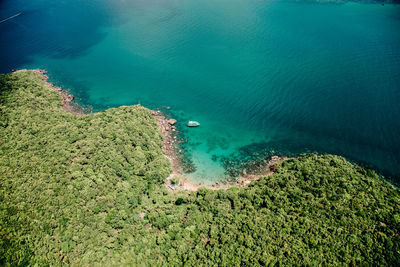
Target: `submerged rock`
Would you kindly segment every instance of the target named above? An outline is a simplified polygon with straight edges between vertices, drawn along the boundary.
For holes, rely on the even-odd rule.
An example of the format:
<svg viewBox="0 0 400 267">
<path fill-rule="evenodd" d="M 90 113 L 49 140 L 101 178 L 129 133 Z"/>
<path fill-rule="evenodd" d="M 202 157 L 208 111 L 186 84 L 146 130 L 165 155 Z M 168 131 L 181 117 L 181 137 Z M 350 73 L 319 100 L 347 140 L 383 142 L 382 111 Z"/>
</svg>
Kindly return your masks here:
<svg viewBox="0 0 400 267">
<path fill-rule="evenodd" d="M 177 121 L 178 120 L 173 119 L 169 119 L 168 122 L 170 125 L 174 125 Z"/>
</svg>

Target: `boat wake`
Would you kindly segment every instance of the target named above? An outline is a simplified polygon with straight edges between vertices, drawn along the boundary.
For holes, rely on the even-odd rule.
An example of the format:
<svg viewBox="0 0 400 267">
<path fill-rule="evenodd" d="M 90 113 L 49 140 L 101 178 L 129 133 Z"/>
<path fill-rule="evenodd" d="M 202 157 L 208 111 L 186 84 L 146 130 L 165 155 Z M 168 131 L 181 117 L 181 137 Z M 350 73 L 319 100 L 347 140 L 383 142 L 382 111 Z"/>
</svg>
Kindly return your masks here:
<svg viewBox="0 0 400 267">
<path fill-rule="evenodd" d="M 22 12 L 19 13 L 14 15 L 10 17 L 0 21 L 0 23 L 2 23 L 14 18 L 22 14 Z"/>
</svg>

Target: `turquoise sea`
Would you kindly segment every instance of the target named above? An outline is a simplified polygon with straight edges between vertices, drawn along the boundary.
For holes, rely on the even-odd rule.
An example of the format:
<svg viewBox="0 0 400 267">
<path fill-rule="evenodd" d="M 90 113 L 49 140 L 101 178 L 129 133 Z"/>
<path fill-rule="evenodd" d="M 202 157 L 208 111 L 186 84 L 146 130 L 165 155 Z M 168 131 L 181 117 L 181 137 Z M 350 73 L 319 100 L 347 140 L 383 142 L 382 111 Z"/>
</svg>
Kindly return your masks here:
<svg viewBox="0 0 400 267">
<path fill-rule="evenodd" d="M 0 0 L 0 73 L 23 68 L 42 68 L 47 70 L 53 82 L 72 92 L 82 105 L 90 105 L 97 111 L 122 105 L 140 104 L 153 109 L 160 108 L 176 119 L 183 138 L 188 140 L 184 147 L 186 157 L 192 160 L 196 170 L 188 177 L 197 182 L 210 183 L 226 177 L 226 164 L 239 165 L 244 162 L 275 154 L 288 155 L 310 152 L 333 153 L 378 170 L 386 176 L 400 182 L 400 5 L 373 3 L 309 1 L 203 0 L 100 0 L 96 1 L 78 0 L 61 1 L 39 0 Z M 202 125 L 197 128 L 186 128 L 187 120 L 198 120 Z"/>
</svg>

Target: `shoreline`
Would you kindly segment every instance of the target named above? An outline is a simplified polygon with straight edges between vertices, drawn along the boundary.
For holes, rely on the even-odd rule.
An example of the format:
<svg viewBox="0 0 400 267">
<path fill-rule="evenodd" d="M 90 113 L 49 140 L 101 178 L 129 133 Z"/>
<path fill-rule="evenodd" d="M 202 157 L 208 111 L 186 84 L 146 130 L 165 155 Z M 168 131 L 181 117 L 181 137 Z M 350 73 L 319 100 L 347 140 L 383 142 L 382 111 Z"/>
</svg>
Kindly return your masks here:
<svg viewBox="0 0 400 267">
<path fill-rule="evenodd" d="M 166 179 L 166 184 L 177 175 L 183 175 L 183 169 L 180 163 L 179 157 L 178 152 L 179 154 L 178 148 L 175 146 L 180 143 L 177 136 L 178 131 L 175 125 L 176 121 L 175 119 L 170 118 L 165 114 L 159 110 L 151 110 L 152 115 L 154 116 L 158 124 L 161 134 L 163 137 L 163 148 L 165 156 L 169 159 L 172 171 L 170 175 Z"/>
<path fill-rule="evenodd" d="M 288 159 L 288 157 L 275 156 L 269 157 L 267 164 L 263 166 L 257 171 L 251 174 L 242 175 L 235 177 L 235 181 L 216 181 L 214 184 L 210 185 L 199 184 L 190 180 L 185 176 L 184 169 L 184 163 L 182 159 L 183 150 L 179 149 L 178 145 L 182 142 L 178 137 L 179 131 L 175 125 L 177 121 L 159 110 L 153 110 L 149 109 L 151 113 L 154 117 L 159 127 L 160 132 L 163 137 L 163 149 L 165 157 L 169 159 L 172 171 L 168 177 L 165 180 L 164 186 L 171 192 L 176 192 L 184 190 L 191 191 L 196 191 L 202 188 L 213 190 L 226 190 L 232 187 L 243 187 L 249 184 L 253 181 L 259 180 L 262 177 L 266 177 L 273 174 L 276 171 L 274 167 L 277 163 Z M 25 71 L 31 71 L 41 76 L 43 80 L 43 82 L 60 95 L 62 99 L 62 108 L 68 112 L 76 116 L 84 116 L 93 113 L 93 110 L 90 106 L 84 107 L 74 102 L 75 97 L 66 90 L 61 88 L 48 81 L 50 77 L 46 74 L 46 70 L 38 69 L 23 69 L 14 71 L 12 72 Z"/>
<path fill-rule="evenodd" d="M 154 110 L 148 109 L 156 120 L 163 138 L 163 145 L 164 155 L 169 159 L 172 171 L 170 175 L 165 179 L 165 185 L 167 186 L 169 181 L 178 175 L 183 175 L 183 169 L 178 155 L 179 151 L 176 145 L 180 143 L 177 136 L 177 129 L 174 125 L 176 122 L 176 120 L 170 118 L 165 114 L 159 110 Z M 30 71 L 35 73 L 41 76 L 44 83 L 49 86 L 52 90 L 56 91 L 62 98 L 62 108 L 66 111 L 76 116 L 84 116 L 94 112 L 90 106 L 86 107 L 86 108 L 74 102 L 74 95 L 70 94 L 68 90 L 63 89 L 55 85 L 49 81 L 49 77 L 46 70 L 40 69 L 18 69 L 11 72 Z M 180 150 L 182 153 L 184 152 Z"/>
<path fill-rule="evenodd" d="M 35 73 L 41 76 L 43 80 L 43 82 L 56 92 L 58 92 L 62 99 L 62 106 L 64 110 L 77 116 L 83 116 L 88 114 L 93 113 L 93 109 L 90 106 L 86 107 L 86 108 L 74 102 L 75 97 L 71 94 L 70 94 L 68 90 L 65 90 L 57 86 L 50 82 L 49 81 L 49 77 L 46 70 L 38 69 L 19 69 L 21 70 L 16 70 L 12 72 L 26 71 L 30 71 Z"/>
<path fill-rule="evenodd" d="M 211 190 L 226 190 L 232 187 L 243 187 L 254 181 L 258 180 L 262 177 L 266 177 L 274 174 L 276 170 L 275 168 L 276 164 L 285 160 L 289 159 L 289 157 L 276 155 L 266 158 L 266 164 L 249 174 L 241 175 L 234 177 L 235 181 L 216 181 L 211 185 L 207 185 L 189 180 L 189 179 L 185 174 L 182 158 L 183 152 L 178 146 L 181 142 L 177 135 L 179 132 L 176 126 L 177 120 L 170 117 L 166 114 L 159 110 L 151 110 L 152 114 L 157 120 L 161 133 L 163 136 L 163 149 L 166 157 L 169 159 L 172 171 L 170 175 L 166 178 L 164 186 L 171 192 L 176 192 L 185 190 L 188 191 L 197 191 L 201 188 L 205 188 Z"/>
<path fill-rule="evenodd" d="M 275 164 L 294 157 L 279 156 L 275 155 L 264 159 L 265 164 L 261 166 L 250 174 L 243 174 L 235 177 L 231 177 L 233 181 L 223 181 L 225 180 L 216 181 L 211 185 L 207 185 L 201 182 L 190 181 L 184 172 L 185 164 L 183 157 L 183 151 L 178 145 L 185 141 L 179 139 L 179 131 L 175 125 L 177 121 L 160 110 L 153 110 L 145 108 L 149 110 L 156 120 L 163 138 L 163 146 L 164 156 L 169 159 L 172 171 L 169 176 L 165 179 L 164 185 L 170 192 L 177 192 L 185 190 L 190 191 L 196 191 L 202 188 L 213 190 L 226 190 L 232 187 L 243 187 L 254 181 L 258 180 L 262 177 L 266 177 L 275 173 Z M 11 72 L 28 71 L 33 72 L 41 76 L 44 83 L 61 96 L 62 102 L 62 108 L 66 111 L 76 116 L 85 116 L 94 112 L 91 106 L 84 107 L 75 102 L 74 97 L 69 91 L 61 88 L 48 81 L 50 77 L 46 74 L 46 70 L 38 69 L 19 69 Z M 377 172 L 380 177 L 386 180 L 398 188 L 398 183 L 393 179 L 389 179 L 376 169 L 371 168 Z M 372 169 L 358 162 L 352 162 L 363 168 Z"/>
<path fill-rule="evenodd" d="M 276 155 L 269 158 L 266 165 L 261 168 L 253 173 L 252 174 L 242 175 L 235 177 L 233 182 L 227 181 L 217 181 L 211 185 L 199 184 L 195 182 L 189 180 L 188 178 L 181 174 L 177 178 L 180 180 L 174 184 L 171 183 L 166 185 L 169 190 L 177 192 L 186 190 L 187 191 L 197 191 L 202 188 L 205 188 L 211 190 L 226 190 L 233 187 L 244 187 L 251 183 L 251 182 L 256 181 L 263 177 L 268 177 L 276 172 L 276 165 L 281 162 L 291 158 L 284 156 L 276 156 Z"/>
</svg>

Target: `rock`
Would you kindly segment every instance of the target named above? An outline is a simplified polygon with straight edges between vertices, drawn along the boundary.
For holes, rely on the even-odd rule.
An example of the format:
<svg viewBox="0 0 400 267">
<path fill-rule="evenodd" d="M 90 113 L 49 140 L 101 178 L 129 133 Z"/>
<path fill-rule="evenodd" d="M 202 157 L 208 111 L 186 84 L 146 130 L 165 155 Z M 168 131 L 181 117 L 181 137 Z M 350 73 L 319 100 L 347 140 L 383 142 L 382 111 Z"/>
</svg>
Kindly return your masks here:
<svg viewBox="0 0 400 267">
<path fill-rule="evenodd" d="M 70 102 L 75 98 L 71 95 L 66 94 L 65 100 L 68 102 Z"/>
<path fill-rule="evenodd" d="M 170 125 L 174 125 L 177 121 L 178 120 L 173 119 L 169 119 L 168 122 Z"/>
<path fill-rule="evenodd" d="M 278 161 L 279 159 L 279 157 L 277 156 L 272 156 L 271 159 L 271 161 Z"/>
</svg>

